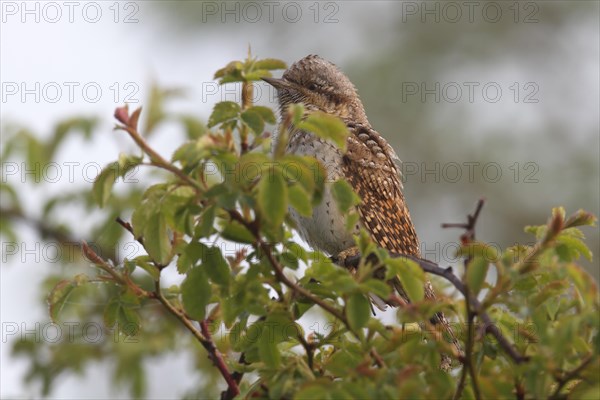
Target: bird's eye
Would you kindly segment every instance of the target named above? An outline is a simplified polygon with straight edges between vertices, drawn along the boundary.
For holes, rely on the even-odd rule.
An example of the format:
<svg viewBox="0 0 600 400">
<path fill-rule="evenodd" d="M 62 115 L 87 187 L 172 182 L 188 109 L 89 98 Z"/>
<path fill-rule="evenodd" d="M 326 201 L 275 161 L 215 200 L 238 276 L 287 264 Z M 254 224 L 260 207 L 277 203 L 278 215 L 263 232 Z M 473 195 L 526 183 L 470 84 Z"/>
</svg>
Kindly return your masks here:
<svg viewBox="0 0 600 400">
<path fill-rule="evenodd" d="M 312 82 L 310 84 L 309 82 L 308 89 L 312 91 L 316 91 L 319 87 L 316 83 Z"/>
</svg>

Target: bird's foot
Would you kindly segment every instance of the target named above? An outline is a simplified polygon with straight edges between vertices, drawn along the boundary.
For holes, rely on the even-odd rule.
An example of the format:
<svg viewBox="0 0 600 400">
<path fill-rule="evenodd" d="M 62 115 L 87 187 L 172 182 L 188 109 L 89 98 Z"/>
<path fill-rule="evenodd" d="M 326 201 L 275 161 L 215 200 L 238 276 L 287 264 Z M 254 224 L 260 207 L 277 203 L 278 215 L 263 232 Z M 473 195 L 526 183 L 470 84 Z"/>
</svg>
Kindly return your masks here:
<svg viewBox="0 0 600 400">
<path fill-rule="evenodd" d="M 341 266 L 347 267 L 347 262 L 350 258 L 354 258 L 355 257 L 360 256 L 360 252 L 358 248 L 359 247 L 354 246 L 340 252 L 336 256 L 332 257 L 332 261 Z"/>
</svg>

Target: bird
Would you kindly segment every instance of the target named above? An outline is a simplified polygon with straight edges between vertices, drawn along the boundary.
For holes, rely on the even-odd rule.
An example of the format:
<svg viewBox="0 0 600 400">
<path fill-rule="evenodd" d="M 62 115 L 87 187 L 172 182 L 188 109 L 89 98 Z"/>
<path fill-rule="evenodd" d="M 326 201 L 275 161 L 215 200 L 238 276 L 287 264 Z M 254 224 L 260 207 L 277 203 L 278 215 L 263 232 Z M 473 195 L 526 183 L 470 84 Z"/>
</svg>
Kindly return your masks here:
<svg viewBox="0 0 600 400">
<path fill-rule="evenodd" d="M 371 126 L 356 88 L 343 71 L 331 62 L 317 55 L 309 55 L 292 64 L 280 78 L 265 77 L 261 78 L 276 89 L 280 115 L 283 121 L 290 104 L 303 103 L 305 115 L 315 112 L 321 112 L 337 117 L 343 121 L 348 130 L 345 152 L 333 143 L 307 131 L 291 128 L 289 133 L 286 153 L 313 157 L 322 163 L 326 172 L 326 182 L 330 183 L 345 178 L 360 199 L 357 209 L 359 218 L 352 230 L 347 228 L 344 214 L 338 209 L 329 184 L 325 186 L 321 202 L 314 207 L 312 216 L 302 216 L 291 207 L 289 211 L 300 237 L 312 247 L 326 253 L 339 262 L 359 254 L 353 237 L 364 228 L 376 244 L 392 253 L 421 257 L 419 242 L 403 192 L 403 186 L 398 165 L 399 160 L 394 150 L 384 137 Z M 411 302 L 399 281 L 397 277 L 389 282 L 407 304 Z M 444 325 L 458 344 L 443 313 L 438 313 L 431 318 L 432 323 Z M 430 299 L 435 299 L 435 291 L 428 280 L 425 284 L 425 296 Z M 275 149 L 282 136 L 276 131 L 272 138 L 272 145 Z M 381 309 L 387 305 L 372 297 L 372 301 Z"/>
</svg>

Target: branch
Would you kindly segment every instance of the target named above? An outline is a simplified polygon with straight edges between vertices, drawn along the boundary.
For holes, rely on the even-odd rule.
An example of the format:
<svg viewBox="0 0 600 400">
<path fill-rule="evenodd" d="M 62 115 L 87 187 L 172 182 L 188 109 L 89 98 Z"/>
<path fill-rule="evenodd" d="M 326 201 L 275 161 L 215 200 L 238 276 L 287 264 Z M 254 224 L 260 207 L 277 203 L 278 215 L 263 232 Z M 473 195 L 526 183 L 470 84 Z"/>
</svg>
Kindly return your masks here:
<svg viewBox="0 0 600 400">
<path fill-rule="evenodd" d="M 316 296 L 308 290 L 292 281 L 284 274 L 282 265 L 275 259 L 271 246 L 263 240 L 258 230 L 256 225 L 248 222 L 235 210 L 228 210 L 230 217 L 245 226 L 253 235 L 256 241 L 258 247 L 266 256 L 274 271 L 277 279 L 297 294 L 306 298 L 312 302 L 318 305 L 337 319 L 344 323 L 349 331 L 353 332 L 345 315 L 337 308 L 326 301 Z"/>
<path fill-rule="evenodd" d="M 582 361 L 579 365 L 572 370 L 567 372 L 561 377 L 557 377 L 557 386 L 553 393 L 548 399 L 554 400 L 561 399 L 560 392 L 568 382 L 578 377 L 582 370 L 586 368 L 591 362 L 594 359 L 593 354 L 588 354 Z"/>
<path fill-rule="evenodd" d="M 160 272 L 166 267 L 153 261 L 153 263 L 159 271 L 159 277 L 155 282 L 155 291 L 150 293 L 148 297 L 156 299 L 187 328 L 208 352 L 208 357 L 220 372 L 227 384 L 228 389 L 222 393 L 222 399 L 232 399 L 240 393 L 239 386 L 239 380 L 234 374 L 230 373 L 224 360 L 222 355 L 212 340 L 212 336 L 208 328 L 208 324 L 206 320 L 200 321 L 201 332 L 196 328 L 193 323 L 184 312 L 184 311 L 172 305 L 163 295 L 160 284 Z M 115 221 L 133 235 L 133 231 L 131 224 L 118 217 Z M 143 245 L 143 238 L 135 238 L 139 243 Z"/>
<path fill-rule="evenodd" d="M 473 361 L 474 336 L 473 325 L 474 319 L 477 314 L 472 308 L 471 301 L 474 297 L 470 292 L 469 287 L 465 285 L 465 300 L 467 319 L 467 335 L 466 346 L 460 380 L 453 398 L 457 400 L 461 397 L 465 386 L 467 372 L 470 376 L 475 398 L 479 400 L 481 396 Z M 466 230 L 460 237 L 462 245 L 472 243 L 475 239 L 475 227 L 480 213 L 486 200 L 482 197 L 478 202 L 475 212 L 467 216 L 467 222 L 463 224 L 452 223 L 450 224 L 442 224 L 442 228 L 461 228 Z M 468 269 L 471 258 L 467 257 L 464 261 L 465 270 Z"/>
<path fill-rule="evenodd" d="M 150 158 L 152 165 L 166 170 L 172 173 L 184 182 L 185 182 L 201 194 L 203 188 L 196 181 L 191 178 L 181 170 L 166 160 L 149 145 L 138 131 L 137 126 L 138 119 L 141 112 L 141 108 L 137 108 L 130 116 L 128 110 L 127 105 L 126 106 L 115 109 L 115 118 L 124 125 L 117 125 L 117 129 L 125 130 L 133 140 L 141 149 Z"/>
</svg>

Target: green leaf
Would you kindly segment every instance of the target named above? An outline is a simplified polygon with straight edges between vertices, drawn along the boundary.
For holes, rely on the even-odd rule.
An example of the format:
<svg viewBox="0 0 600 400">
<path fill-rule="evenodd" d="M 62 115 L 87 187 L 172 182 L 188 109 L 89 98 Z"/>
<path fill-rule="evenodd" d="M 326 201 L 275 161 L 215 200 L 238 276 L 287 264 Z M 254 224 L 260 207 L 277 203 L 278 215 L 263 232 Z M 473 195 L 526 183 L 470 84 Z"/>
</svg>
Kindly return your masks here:
<svg viewBox="0 0 600 400">
<path fill-rule="evenodd" d="M 574 237 L 568 236 L 564 234 L 560 234 L 556 239 L 557 242 L 565 246 L 568 253 L 567 259 L 564 261 L 573 261 L 578 259 L 582 254 L 588 261 L 592 261 L 593 254 L 583 241 Z"/>
<path fill-rule="evenodd" d="M 253 234 L 243 225 L 236 221 L 230 221 L 225 223 L 222 229 L 221 234 L 223 238 L 234 242 L 251 244 L 255 242 L 256 240 Z"/>
<path fill-rule="evenodd" d="M 324 139 L 332 141 L 335 145 L 343 151 L 345 151 L 346 145 L 346 139 L 348 135 L 348 128 L 339 118 L 319 111 L 310 114 L 305 120 L 298 123 L 297 126 L 299 129 L 311 132 Z"/>
<path fill-rule="evenodd" d="M 264 129 L 265 124 L 260 114 L 251 109 L 248 109 L 241 113 L 241 118 L 256 135 L 261 135 Z"/>
<path fill-rule="evenodd" d="M 278 348 L 275 339 L 269 329 L 265 329 L 263 325 L 260 335 L 258 344 L 258 348 L 260 359 L 264 362 L 266 366 L 272 369 L 276 369 L 280 365 L 281 361 L 281 356 Z"/>
<path fill-rule="evenodd" d="M 205 319 L 206 307 L 209 303 L 212 294 L 211 287 L 208 281 L 208 277 L 203 268 L 195 267 L 189 270 L 186 277 L 181 286 L 182 299 L 184 308 L 186 312 L 192 319 L 199 321 Z"/>
<path fill-rule="evenodd" d="M 253 63 L 253 69 L 275 70 L 282 69 L 286 69 L 287 67 L 286 63 L 281 60 L 271 58 L 268 58 L 264 59 L 258 60 Z"/>
<path fill-rule="evenodd" d="M 208 122 L 208 127 L 212 127 L 220 123 L 225 122 L 237 117 L 240 111 L 240 105 L 237 103 L 229 101 L 224 101 L 216 104 L 211 115 L 210 116 Z"/>
<path fill-rule="evenodd" d="M 583 225 L 594 226 L 597 219 L 594 215 L 585 211 L 580 209 L 575 213 L 570 216 L 564 223 L 564 229 L 570 228 Z"/>
<path fill-rule="evenodd" d="M 327 400 L 332 399 L 331 395 L 331 391 L 329 387 L 325 384 L 321 382 L 309 382 L 302 386 L 299 391 L 295 394 L 294 399 L 297 400 Z"/>
<path fill-rule="evenodd" d="M 76 276 L 73 280 L 62 280 L 56 284 L 48 296 L 47 300 L 49 307 L 49 313 L 52 321 L 56 323 L 59 315 L 71 294 L 74 289 L 79 286 L 88 282 L 89 280 L 87 276 L 82 274 Z"/>
<path fill-rule="evenodd" d="M 139 315 L 134 309 L 120 305 L 117 316 L 117 321 L 119 330 L 124 334 L 128 336 L 135 336 L 139 332 L 140 324 L 141 324 Z"/>
<path fill-rule="evenodd" d="M 195 266 L 199 260 L 201 260 L 203 252 L 205 251 L 206 247 L 205 245 L 199 242 L 192 242 L 186 245 L 184 249 L 180 254 L 177 260 L 177 269 L 179 273 L 185 273 Z"/>
<path fill-rule="evenodd" d="M 132 260 L 126 260 L 125 262 L 133 263 L 136 266 L 141 268 L 147 272 L 151 276 L 154 281 L 158 281 L 160 276 L 160 272 L 156 266 L 152 263 L 152 259 L 147 255 L 143 255 L 137 257 Z"/>
<path fill-rule="evenodd" d="M 349 323 L 351 328 L 356 331 L 365 326 L 368 321 L 370 317 L 371 309 L 370 301 L 361 293 L 355 293 L 350 296 L 346 302 L 345 312 Z"/>
<path fill-rule="evenodd" d="M 195 239 L 207 237 L 214 232 L 214 224 L 216 213 L 216 208 L 214 205 L 206 208 L 201 215 L 200 222 L 196 227 L 194 234 Z"/>
<path fill-rule="evenodd" d="M 205 250 L 202 255 L 202 264 L 208 275 L 213 282 L 217 284 L 225 287 L 229 286 L 231 275 L 229 265 L 223 257 L 219 248 L 217 247 L 205 247 Z"/>
<path fill-rule="evenodd" d="M 385 299 L 389 297 L 391 290 L 391 288 L 388 283 L 378 279 L 369 279 L 360 285 L 361 289 L 365 292 L 371 293 L 378 296 L 383 299 Z"/>
<path fill-rule="evenodd" d="M 289 201 L 291 205 L 299 214 L 303 216 L 308 217 L 312 216 L 313 211 L 311 199 L 302 186 L 296 184 L 289 187 Z"/>
<path fill-rule="evenodd" d="M 229 63 L 224 67 L 220 69 L 215 72 L 214 79 L 221 78 L 225 78 L 229 76 L 232 77 L 236 76 L 239 77 L 241 76 L 241 72 L 244 64 L 240 61 L 233 61 Z M 223 79 L 221 79 L 220 83 L 223 84 Z"/>
<path fill-rule="evenodd" d="M 275 114 L 271 108 L 270 107 L 260 106 L 253 106 L 249 108 L 248 107 L 248 111 L 252 111 L 256 113 L 261 116 L 262 119 L 267 123 L 271 124 L 275 124 L 276 122 L 276 118 Z"/>
<path fill-rule="evenodd" d="M 355 193 L 351 186 L 344 180 L 336 180 L 331 186 L 331 191 L 334 198 L 337 204 L 339 210 L 343 213 L 347 212 L 354 206 L 359 204 L 360 200 L 359 196 Z"/>
<path fill-rule="evenodd" d="M 240 159 L 234 173 L 225 175 L 227 182 L 232 183 L 253 183 L 256 178 L 260 177 L 264 174 L 268 174 L 268 166 L 273 165 L 273 162 L 269 160 L 268 156 L 264 153 L 250 152 L 243 155 Z"/>
<path fill-rule="evenodd" d="M 481 289 L 485 280 L 488 271 L 489 265 L 488 260 L 483 257 L 474 257 L 469 263 L 466 270 L 466 277 L 467 285 L 474 295 L 477 295 Z"/>
<path fill-rule="evenodd" d="M 166 265 L 170 262 L 171 258 L 172 247 L 170 239 L 165 216 L 161 213 L 153 213 L 149 218 L 145 226 L 143 235 L 144 239 L 144 247 L 155 262 L 161 265 Z"/>
<path fill-rule="evenodd" d="M 104 307 L 103 317 L 104 323 L 107 328 L 111 328 L 117 323 L 118 315 L 121 305 L 118 298 L 114 298 Z"/>
<path fill-rule="evenodd" d="M 119 166 L 117 161 L 106 166 L 96 178 L 94 182 L 92 191 L 93 191 L 94 198 L 100 207 L 104 207 L 110 196 L 112 187 L 118 177 Z"/>
<path fill-rule="evenodd" d="M 258 202 L 263 220 L 267 222 L 270 226 L 275 227 L 280 226 L 283 222 L 287 210 L 288 194 L 288 188 L 280 170 L 274 167 L 269 173 L 263 174 L 258 189 Z"/>
<path fill-rule="evenodd" d="M 401 283 L 409 298 L 413 302 L 418 302 L 423 300 L 424 296 L 424 286 L 425 278 L 424 273 L 418 264 L 411 260 L 404 258 L 391 258 L 385 261 L 388 268 L 386 275 L 386 279 L 392 279 L 395 275 L 399 278 Z"/>
</svg>

